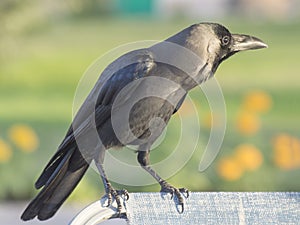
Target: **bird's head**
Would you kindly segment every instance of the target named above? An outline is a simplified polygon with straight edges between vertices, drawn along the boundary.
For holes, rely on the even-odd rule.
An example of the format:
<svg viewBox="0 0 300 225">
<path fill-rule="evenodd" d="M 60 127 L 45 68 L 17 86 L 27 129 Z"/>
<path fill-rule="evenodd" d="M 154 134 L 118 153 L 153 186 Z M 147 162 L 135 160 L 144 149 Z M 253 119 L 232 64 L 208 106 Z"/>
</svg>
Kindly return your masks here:
<svg viewBox="0 0 300 225">
<path fill-rule="evenodd" d="M 221 62 L 238 52 L 243 51 L 264 48 L 268 47 L 263 41 L 255 37 L 249 35 L 239 34 L 231 34 L 228 29 L 221 25 L 216 23 L 198 23 L 200 24 L 195 24 L 185 29 L 179 33 L 166 40 L 172 42 L 173 42 L 189 49 L 198 55 L 202 61 L 202 62 L 206 64 L 206 71 L 209 71 L 210 74 L 206 74 L 209 76 L 213 75 L 217 69 Z"/>
<path fill-rule="evenodd" d="M 239 34 L 231 34 L 228 29 L 223 26 L 219 24 L 213 23 L 202 23 L 191 26 L 190 35 L 188 39 L 186 44 L 195 51 L 195 53 L 203 58 L 211 67 L 211 71 L 214 73 L 220 64 L 222 62 L 226 59 L 238 52 L 242 51 L 258 49 L 262 48 L 266 48 L 267 46 L 263 41 L 258 38 L 249 35 Z"/>
</svg>

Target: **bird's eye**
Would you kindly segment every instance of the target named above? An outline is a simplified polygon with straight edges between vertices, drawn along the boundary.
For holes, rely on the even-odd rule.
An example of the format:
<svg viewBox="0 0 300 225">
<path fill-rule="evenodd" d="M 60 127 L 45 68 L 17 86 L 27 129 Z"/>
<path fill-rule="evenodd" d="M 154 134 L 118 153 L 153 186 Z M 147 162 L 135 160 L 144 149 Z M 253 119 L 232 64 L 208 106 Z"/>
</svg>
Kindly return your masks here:
<svg viewBox="0 0 300 225">
<path fill-rule="evenodd" d="M 228 45 L 230 41 L 230 37 L 229 36 L 225 36 L 221 39 L 221 43 L 223 47 L 224 46 Z"/>
</svg>

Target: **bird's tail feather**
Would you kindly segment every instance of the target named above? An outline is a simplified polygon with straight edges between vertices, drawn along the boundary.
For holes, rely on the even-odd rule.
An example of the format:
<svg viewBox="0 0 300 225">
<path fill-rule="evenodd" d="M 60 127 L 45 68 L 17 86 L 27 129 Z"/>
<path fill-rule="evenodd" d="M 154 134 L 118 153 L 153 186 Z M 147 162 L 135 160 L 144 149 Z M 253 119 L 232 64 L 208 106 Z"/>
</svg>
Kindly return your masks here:
<svg viewBox="0 0 300 225">
<path fill-rule="evenodd" d="M 52 164 L 51 168 L 52 174 L 44 170 L 36 185 L 38 187 L 44 186 L 40 192 L 30 203 L 22 214 L 21 219 L 25 221 L 32 219 L 36 216 L 41 220 L 45 220 L 53 216 L 66 199 L 77 185 L 88 168 L 90 162 L 87 162 L 82 156 L 79 150 L 75 149 L 66 151 L 61 157 Z M 44 172 L 47 173 L 45 176 Z"/>
</svg>

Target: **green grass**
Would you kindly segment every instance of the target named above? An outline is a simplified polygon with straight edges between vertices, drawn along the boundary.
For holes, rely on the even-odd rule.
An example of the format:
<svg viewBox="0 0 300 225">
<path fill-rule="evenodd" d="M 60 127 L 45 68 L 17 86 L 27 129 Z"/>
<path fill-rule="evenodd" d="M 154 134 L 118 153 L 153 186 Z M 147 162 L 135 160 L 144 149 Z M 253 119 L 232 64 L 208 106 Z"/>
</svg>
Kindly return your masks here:
<svg viewBox="0 0 300 225">
<path fill-rule="evenodd" d="M 89 19 L 81 20 L 62 21 L 46 25 L 44 29 L 34 30 L 12 38 L 14 44 L 12 49 L 4 48 L 0 63 L 0 137 L 6 139 L 6 130 L 15 123 L 26 123 L 33 127 L 37 132 L 40 139 L 40 150 L 30 155 L 22 154 L 14 148 L 14 156 L 11 162 L 1 165 L 0 176 L 1 181 L 0 192 L 0 197 L 21 198 L 28 197 L 32 192 L 33 180 L 41 170 L 55 150 L 68 127 L 72 117 L 72 103 L 78 82 L 85 71 L 93 61 L 113 48 L 126 43 L 144 40 L 161 40 L 194 22 L 191 21 L 150 21 Z M 216 75 L 224 93 L 227 109 L 227 131 L 223 145 L 221 155 L 228 155 L 237 144 L 244 142 L 251 142 L 258 146 L 265 156 L 265 163 L 259 170 L 245 175 L 242 179 L 235 182 L 227 182 L 218 177 L 215 170 L 215 165 L 211 166 L 205 173 L 198 173 L 198 166 L 205 142 L 208 137 L 208 130 L 202 133 L 200 144 L 188 164 L 169 180 L 176 184 L 196 190 L 300 190 L 299 174 L 294 171 L 281 171 L 272 164 L 270 143 L 273 136 L 281 132 L 286 132 L 299 137 L 299 129 L 300 97 L 299 93 L 300 83 L 298 60 L 299 62 L 300 35 L 299 24 L 257 24 L 248 22 L 224 21 L 233 32 L 253 34 L 268 42 L 269 48 L 263 50 L 244 53 L 235 56 L 221 65 Z M 234 121 L 245 93 L 253 89 L 262 89 L 271 95 L 273 100 L 273 107 L 271 111 L 262 117 L 263 127 L 259 133 L 252 137 L 245 137 L 238 135 L 234 129 Z M 164 142 L 159 150 L 153 153 L 153 161 L 159 161 L 160 157 L 167 156 L 171 152 L 163 150 L 171 146 L 178 134 L 168 134 L 168 138 Z M 195 90 L 191 95 L 200 106 L 200 121 L 208 111 L 206 100 L 199 90 Z M 100 186 L 95 174 L 90 173 L 81 186 L 91 184 L 95 191 Z M 158 185 L 147 187 L 129 187 L 130 190 L 158 190 Z M 130 161 L 135 162 L 135 154 L 129 154 Z M 171 126 L 175 131 L 177 126 L 175 121 Z M 17 170 L 17 179 L 11 179 Z"/>
</svg>

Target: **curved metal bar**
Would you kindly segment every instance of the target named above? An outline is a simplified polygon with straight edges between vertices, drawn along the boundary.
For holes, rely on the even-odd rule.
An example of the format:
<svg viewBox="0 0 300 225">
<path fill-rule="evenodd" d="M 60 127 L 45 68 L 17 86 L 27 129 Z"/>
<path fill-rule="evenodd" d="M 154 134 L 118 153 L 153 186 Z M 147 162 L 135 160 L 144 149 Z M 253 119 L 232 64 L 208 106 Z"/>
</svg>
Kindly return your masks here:
<svg viewBox="0 0 300 225">
<path fill-rule="evenodd" d="M 125 206 L 123 198 L 121 198 L 121 200 L 123 207 L 120 215 L 119 212 L 118 214 L 116 202 L 114 201 L 111 206 L 107 206 L 107 197 L 105 196 L 99 200 L 90 204 L 78 213 L 69 224 L 70 225 L 95 225 L 112 218 L 122 218 L 127 219 Z"/>
</svg>

